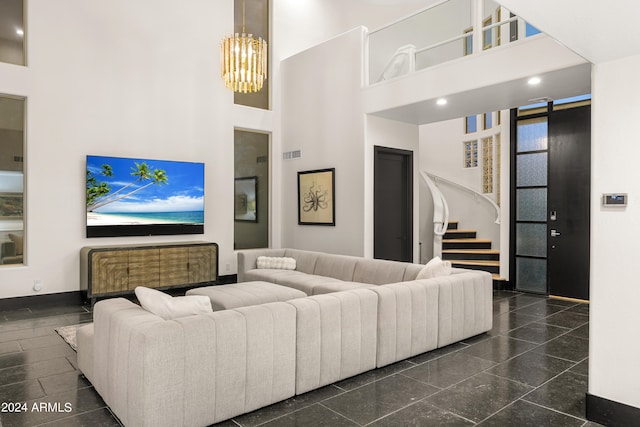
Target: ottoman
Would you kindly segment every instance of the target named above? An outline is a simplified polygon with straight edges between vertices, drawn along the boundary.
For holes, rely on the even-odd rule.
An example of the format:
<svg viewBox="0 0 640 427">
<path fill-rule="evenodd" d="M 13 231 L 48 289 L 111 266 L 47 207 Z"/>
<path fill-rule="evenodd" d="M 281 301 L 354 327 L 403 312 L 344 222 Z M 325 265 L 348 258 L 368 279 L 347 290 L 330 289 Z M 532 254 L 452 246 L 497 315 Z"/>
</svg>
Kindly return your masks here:
<svg viewBox="0 0 640 427">
<path fill-rule="evenodd" d="M 241 283 L 225 285 L 210 286 L 192 289 L 186 292 L 186 295 L 203 295 L 209 297 L 211 301 L 212 309 L 216 311 L 271 302 L 280 302 L 308 296 L 303 292 L 296 289 L 267 282 L 259 281 L 250 281 Z"/>
</svg>

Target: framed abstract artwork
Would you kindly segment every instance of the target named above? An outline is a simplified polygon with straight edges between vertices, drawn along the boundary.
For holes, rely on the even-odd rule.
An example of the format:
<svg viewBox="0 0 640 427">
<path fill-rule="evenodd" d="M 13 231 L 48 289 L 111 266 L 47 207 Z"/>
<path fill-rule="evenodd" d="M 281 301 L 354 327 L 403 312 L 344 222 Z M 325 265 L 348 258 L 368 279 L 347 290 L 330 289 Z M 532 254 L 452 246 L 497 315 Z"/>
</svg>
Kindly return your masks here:
<svg viewBox="0 0 640 427">
<path fill-rule="evenodd" d="M 298 225 L 318 225 L 335 226 L 335 168 L 323 169 L 298 172 Z"/>
</svg>

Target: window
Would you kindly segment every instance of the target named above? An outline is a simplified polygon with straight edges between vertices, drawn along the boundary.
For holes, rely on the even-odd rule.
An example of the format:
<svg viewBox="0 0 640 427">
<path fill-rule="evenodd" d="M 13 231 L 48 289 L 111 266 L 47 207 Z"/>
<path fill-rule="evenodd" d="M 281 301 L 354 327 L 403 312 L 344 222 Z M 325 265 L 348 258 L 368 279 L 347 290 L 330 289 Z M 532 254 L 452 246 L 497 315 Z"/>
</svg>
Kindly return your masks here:
<svg viewBox="0 0 640 427">
<path fill-rule="evenodd" d="M 0 265 L 17 264 L 23 264 L 25 253 L 25 220 L 24 167 L 24 152 L 25 98 L 21 97 L 0 94 Z"/>
<path fill-rule="evenodd" d="M 24 4 L 23 0 L 1 0 L 0 5 L 0 62 L 9 63 L 19 65 L 25 65 L 24 41 L 25 37 L 24 14 Z"/>
<path fill-rule="evenodd" d="M 485 130 L 490 129 L 493 127 L 493 113 L 484 113 L 483 118 L 483 127 Z"/>
<path fill-rule="evenodd" d="M 473 115 L 474 116 L 467 116 L 465 119 L 465 133 L 470 134 L 468 133 L 473 133 L 477 131 L 477 116 Z"/>
<path fill-rule="evenodd" d="M 477 139 L 473 141 L 469 141 L 463 142 L 463 162 L 464 168 L 472 168 L 478 166 L 478 144 Z"/>
<path fill-rule="evenodd" d="M 463 39 L 464 41 L 464 57 L 473 53 L 473 28 L 469 28 L 464 31 L 465 34 L 469 35 Z"/>
<path fill-rule="evenodd" d="M 486 194 L 489 193 L 493 193 L 493 140 L 492 136 L 487 138 L 483 138 L 482 143 L 482 192 Z"/>
<path fill-rule="evenodd" d="M 493 45 L 493 39 L 492 28 L 488 28 L 490 29 L 484 29 L 483 32 L 483 50 L 485 50 L 490 49 Z M 484 20 L 483 21 L 483 28 L 487 28 L 486 27 L 491 25 L 493 21 L 492 17 L 490 16 Z"/>
</svg>

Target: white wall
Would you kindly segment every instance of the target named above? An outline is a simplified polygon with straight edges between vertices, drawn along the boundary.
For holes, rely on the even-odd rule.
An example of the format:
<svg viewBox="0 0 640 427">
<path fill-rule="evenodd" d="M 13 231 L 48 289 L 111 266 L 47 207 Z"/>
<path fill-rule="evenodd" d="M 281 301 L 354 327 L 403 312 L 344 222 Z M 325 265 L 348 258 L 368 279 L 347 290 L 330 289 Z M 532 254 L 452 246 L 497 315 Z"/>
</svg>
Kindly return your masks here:
<svg viewBox="0 0 640 427">
<path fill-rule="evenodd" d="M 281 79 L 287 84 L 282 87 L 282 151 L 301 150 L 302 158 L 282 162 L 282 246 L 352 255 L 363 255 L 364 217 L 364 117 L 361 104 L 361 95 L 364 28 L 357 28 L 286 59 L 281 63 Z M 297 172 L 335 167 L 335 198 L 336 226 L 298 225 Z"/>
<path fill-rule="evenodd" d="M 34 280 L 43 280 L 42 294 L 79 290 L 79 249 L 88 245 L 197 240 L 215 241 L 220 245 L 220 274 L 235 274 L 235 256 L 233 249 L 233 126 L 271 130 L 273 113 L 233 107 L 233 94 L 225 88 L 219 77 L 219 42 L 232 28 L 232 1 L 189 0 L 185 1 L 125 0 L 100 1 L 96 0 L 30 0 L 28 4 L 29 67 L 0 64 L 0 92 L 28 96 L 26 167 L 27 171 L 27 266 L 0 268 L 0 297 L 31 295 Z M 206 162 L 205 234 L 200 236 L 173 236 L 85 239 L 84 179 L 86 154 L 140 157 Z"/>
<path fill-rule="evenodd" d="M 592 122 L 592 183 L 590 325 L 589 393 L 604 398 L 640 408 L 640 390 L 638 380 L 640 376 L 640 343 L 637 338 L 637 329 L 640 324 L 640 289 L 638 285 L 637 242 L 640 237 L 640 177 L 636 160 L 640 157 L 640 146 L 637 141 L 640 130 L 638 118 L 638 99 L 634 94 L 640 93 L 640 84 L 637 77 L 640 73 L 640 55 L 624 59 L 595 65 L 593 75 Z M 629 202 L 627 208 L 603 208 L 600 201 L 602 193 L 625 192 L 629 194 Z"/>
</svg>

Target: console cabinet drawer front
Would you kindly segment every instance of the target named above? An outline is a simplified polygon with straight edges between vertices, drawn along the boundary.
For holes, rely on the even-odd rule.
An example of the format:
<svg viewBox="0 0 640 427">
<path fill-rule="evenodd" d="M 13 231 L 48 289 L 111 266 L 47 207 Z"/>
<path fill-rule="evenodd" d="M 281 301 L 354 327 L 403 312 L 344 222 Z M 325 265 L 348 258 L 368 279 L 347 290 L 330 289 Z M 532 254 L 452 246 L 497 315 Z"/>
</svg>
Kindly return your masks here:
<svg viewBox="0 0 640 427">
<path fill-rule="evenodd" d="M 199 247 L 192 247 L 188 248 L 189 258 L 189 267 L 188 271 L 190 283 L 198 283 L 214 281 L 217 279 L 216 263 L 217 255 L 214 246 L 201 246 Z"/>
<path fill-rule="evenodd" d="M 188 268 L 189 260 L 189 248 L 177 247 L 172 247 L 170 248 L 161 248 L 160 253 L 159 278 L 159 282 L 161 286 L 172 286 L 189 283 L 189 272 Z"/>
<path fill-rule="evenodd" d="M 91 271 L 89 281 L 91 283 L 90 290 L 90 294 L 100 294 L 119 293 L 129 290 L 128 257 L 128 251 L 109 251 L 107 252 L 96 252 L 91 255 Z"/>
<path fill-rule="evenodd" d="M 154 288 L 159 286 L 159 281 L 160 275 L 159 270 L 160 266 L 159 249 L 138 249 L 128 251 L 129 255 L 129 286 L 128 290 L 133 290 L 138 286 L 142 286 Z"/>
</svg>

